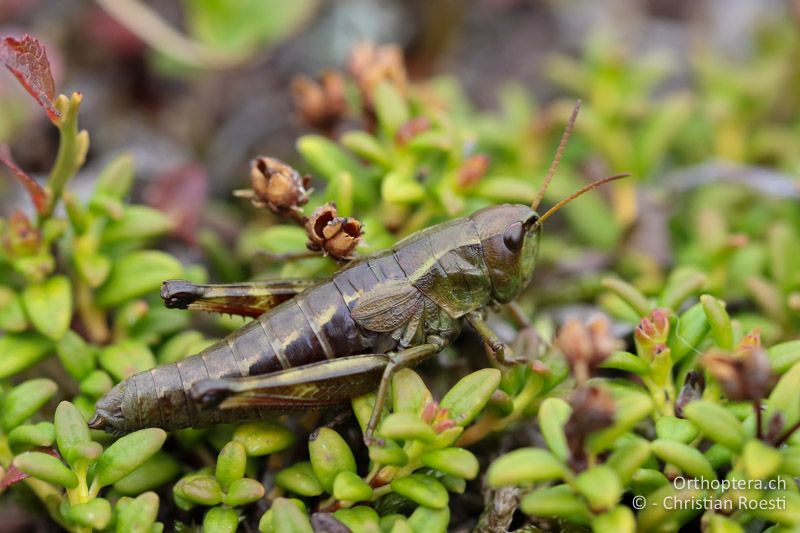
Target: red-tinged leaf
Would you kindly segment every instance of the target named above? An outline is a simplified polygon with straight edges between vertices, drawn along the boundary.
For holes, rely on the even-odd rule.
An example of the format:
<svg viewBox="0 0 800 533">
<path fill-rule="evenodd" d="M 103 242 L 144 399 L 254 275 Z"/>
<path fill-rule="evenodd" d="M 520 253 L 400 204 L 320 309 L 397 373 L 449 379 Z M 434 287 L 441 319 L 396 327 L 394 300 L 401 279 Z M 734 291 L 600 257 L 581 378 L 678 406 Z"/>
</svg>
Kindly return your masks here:
<svg viewBox="0 0 800 533">
<path fill-rule="evenodd" d="M 61 115 L 54 105 L 55 94 L 55 86 L 44 46 L 35 38 L 26 33 L 21 40 L 11 37 L 5 37 L 0 43 L 0 60 L 10 70 L 23 86 L 46 111 L 51 121 L 55 123 Z"/>
<path fill-rule="evenodd" d="M 0 144 L 0 161 L 8 167 L 26 189 L 32 200 L 38 213 L 46 213 L 48 202 L 48 195 L 46 190 L 15 163 L 8 146 L 4 144 Z"/>
<path fill-rule="evenodd" d="M 189 163 L 172 170 L 162 175 L 144 190 L 144 196 L 146 203 L 162 212 L 170 218 L 174 224 L 175 229 L 174 234 L 192 245 L 196 242 L 196 231 L 208 197 L 208 175 L 206 170 L 202 165 Z"/>
<path fill-rule="evenodd" d="M 21 471 L 11 463 L 0 481 L 0 494 L 10 486 L 23 480 L 31 476 Z M 61 457 L 57 451 L 52 447 L 37 447 L 32 450 L 39 452 L 46 453 L 60 459 Z"/>
</svg>

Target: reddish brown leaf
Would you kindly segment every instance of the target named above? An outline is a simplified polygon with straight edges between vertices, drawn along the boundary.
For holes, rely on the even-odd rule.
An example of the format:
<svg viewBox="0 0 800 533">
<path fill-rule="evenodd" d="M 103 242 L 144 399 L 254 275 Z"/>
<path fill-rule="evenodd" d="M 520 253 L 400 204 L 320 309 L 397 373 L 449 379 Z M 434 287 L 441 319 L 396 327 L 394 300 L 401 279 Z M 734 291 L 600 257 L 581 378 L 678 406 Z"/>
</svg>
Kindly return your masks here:
<svg viewBox="0 0 800 533">
<path fill-rule="evenodd" d="M 10 486 L 21 481 L 30 476 L 24 473 L 12 464 L 8 468 L 5 474 L 0 481 L 0 493 L 1 493 Z"/>
<path fill-rule="evenodd" d="M 60 115 L 54 105 L 55 93 L 55 86 L 44 46 L 35 38 L 26 33 L 21 40 L 11 37 L 4 37 L 0 43 L 0 60 L 10 70 L 23 86 L 46 111 L 51 121 L 56 122 Z"/>
<path fill-rule="evenodd" d="M 44 213 L 47 211 L 48 199 L 47 191 L 15 163 L 8 146 L 4 144 L 0 144 L 0 161 L 9 168 L 28 192 L 38 213 Z"/>
</svg>

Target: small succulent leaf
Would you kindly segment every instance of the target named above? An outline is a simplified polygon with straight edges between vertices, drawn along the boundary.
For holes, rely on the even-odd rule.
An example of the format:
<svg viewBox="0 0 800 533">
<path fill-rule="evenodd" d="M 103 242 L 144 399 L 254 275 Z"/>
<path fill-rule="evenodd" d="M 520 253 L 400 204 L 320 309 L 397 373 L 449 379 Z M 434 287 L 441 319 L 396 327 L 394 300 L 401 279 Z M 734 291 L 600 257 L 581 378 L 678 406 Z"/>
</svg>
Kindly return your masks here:
<svg viewBox="0 0 800 533">
<path fill-rule="evenodd" d="M 332 429 L 324 427 L 313 433 L 309 438 L 309 457 L 315 475 L 326 492 L 331 492 L 335 478 L 342 471 L 356 472 L 356 465 L 354 456 L 348 445 L 340 435 Z"/>
<path fill-rule="evenodd" d="M 67 514 L 67 518 L 77 524 L 89 528 L 100 530 L 104 529 L 110 522 L 112 517 L 112 509 L 109 501 L 102 498 L 96 498 L 87 502 L 71 506 Z"/>
<path fill-rule="evenodd" d="M 372 487 L 359 476 L 353 472 L 347 471 L 341 471 L 334 480 L 332 493 L 335 498 L 342 501 L 358 502 L 357 501 L 367 500 L 372 497 L 373 491 Z"/>
<path fill-rule="evenodd" d="M 334 517 L 352 531 L 364 532 L 364 533 L 380 531 L 380 520 L 376 511 L 370 507 L 364 506 L 358 506 L 350 508 L 340 509 L 333 513 Z"/>
<path fill-rule="evenodd" d="M 139 205 L 131 205 L 125 207 L 120 218 L 110 221 L 103 230 L 102 237 L 102 242 L 104 246 L 112 245 L 117 243 L 155 238 L 166 234 L 174 228 L 174 224 L 168 216 L 153 208 Z"/>
<path fill-rule="evenodd" d="M 80 457 L 74 456 L 74 450 L 81 446 L 91 442 L 89 429 L 85 419 L 78 409 L 71 403 L 63 400 L 58 406 L 55 412 L 54 421 L 56 440 L 58 444 L 59 451 L 72 467 Z"/>
<path fill-rule="evenodd" d="M 465 449 L 452 447 L 438 450 L 431 450 L 423 454 L 420 458 L 421 463 L 426 466 L 447 474 L 469 480 L 475 478 L 479 471 L 479 463 L 477 458 L 472 453 Z"/>
<path fill-rule="evenodd" d="M 676 312 L 680 306 L 687 298 L 701 289 L 707 280 L 707 276 L 693 267 L 682 266 L 675 268 L 668 278 L 665 286 L 659 298 L 659 307 L 671 309 Z"/>
<path fill-rule="evenodd" d="M 209 475 L 200 474 L 196 474 L 185 477 L 178 481 L 173 488 L 174 495 L 184 499 L 192 504 L 208 506 L 212 506 L 217 505 L 222 502 L 223 495 L 219 484 L 215 478 Z"/>
<path fill-rule="evenodd" d="M 656 530 L 671 531 L 678 531 L 681 526 L 703 511 L 699 502 L 708 495 L 703 491 L 691 489 L 681 490 L 674 488 L 671 483 L 667 484 L 655 490 L 647 496 L 647 504 L 637 515 L 637 531 L 652 531 Z"/>
<path fill-rule="evenodd" d="M 381 436 L 394 440 L 417 440 L 428 443 L 432 442 L 436 435 L 432 427 L 416 415 L 406 412 L 399 412 L 388 415 L 382 421 L 379 432 Z"/>
<path fill-rule="evenodd" d="M 647 298 L 636 288 L 632 285 L 626 282 L 616 278 L 606 278 L 601 281 L 603 287 L 620 298 L 634 310 L 638 316 L 643 317 L 648 316 L 653 308 L 653 306 Z"/>
<path fill-rule="evenodd" d="M 162 452 L 157 452 L 138 467 L 127 475 L 114 483 L 114 489 L 121 494 L 132 496 L 143 493 L 146 491 L 155 489 L 167 483 L 177 477 L 181 470 L 180 463 L 167 454 Z"/>
<path fill-rule="evenodd" d="M 650 369 L 647 361 L 629 352 L 620 351 L 616 351 L 598 366 L 602 368 L 615 369 L 633 373 L 639 375 L 646 375 Z"/>
<path fill-rule="evenodd" d="M 436 509 L 444 508 L 450 500 L 446 489 L 438 480 L 433 477 L 422 474 L 412 474 L 407 476 L 395 479 L 391 483 L 391 487 L 394 492 L 411 500 L 420 505 Z"/>
<path fill-rule="evenodd" d="M 751 479 L 769 479 L 773 477 L 781 466 L 782 460 L 781 452 L 759 440 L 750 438 L 744 446 L 742 452 L 742 460 L 745 471 Z"/>
<path fill-rule="evenodd" d="M 166 432 L 158 428 L 150 428 L 137 431 L 122 437 L 108 447 L 97 462 L 95 469 L 95 482 L 101 486 L 111 485 L 128 475 L 141 465 L 161 448 L 166 438 Z"/>
<path fill-rule="evenodd" d="M 233 509 L 221 507 L 215 507 L 206 512 L 203 522 L 203 531 L 209 533 L 234 533 L 238 530 L 239 519 L 238 514 Z"/>
<path fill-rule="evenodd" d="M 224 497 L 224 504 L 231 506 L 240 506 L 252 503 L 263 497 L 265 493 L 265 489 L 263 485 L 254 479 L 244 478 L 239 478 L 230 483 L 227 492 Z"/>
<path fill-rule="evenodd" d="M 564 466 L 555 455 L 546 450 L 535 448 L 521 448 L 505 454 L 492 463 L 487 472 L 487 480 L 490 487 L 497 487 L 532 483 L 542 481 L 561 479 L 566 471 Z"/>
<path fill-rule="evenodd" d="M 53 424 L 49 422 L 41 422 L 37 424 L 26 424 L 17 426 L 8 433 L 8 443 L 12 451 L 18 454 L 22 451 L 37 447 L 49 447 L 53 445 L 55 441 L 55 429 Z"/>
<path fill-rule="evenodd" d="M 340 138 L 340 143 L 360 157 L 368 161 L 386 167 L 390 165 L 389 156 L 385 149 L 375 137 L 364 131 L 356 130 L 344 132 Z"/>
<path fill-rule="evenodd" d="M 12 289 L 4 285 L 0 285 L 0 329 L 9 332 L 19 332 L 23 331 L 27 328 L 28 323 L 20 296 Z"/>
<path fill-rule="evenodd" d="M 80 381 L 79 386 L 80 393 L 96 399 L 101 397 L 111 390 L 113 386 L 113 382 L 108 373 L 102 370 L 95 370 Z"/>
<path fill-rule="evenodd" d="M 293 444 L 295 440 L 295 436 L 293 432 L 279 422 L 270 420 L 265 420 L 257 422 L 246 423 L 239 426 L 234 430 L 233 440 L 240 443 L 244 446 L 246 452 L 249 457 L 255 457 L 267 455 L 281 451 L 287 448 Z"/>
<path fill-rule="evenodd" d="M 634 494 L 647 496 L 652 492 L 670 483 L 664 474 L 658 470 L 647 468 L 641 468 L 634 473 L 631 479 L 631 486 Z"/>
<path fill-rule="evenodd" d="M 599 465 L 590 468 L 580 473 L 577 477 L 575 481 L 578 492 L 585 497 L 593 511 L 600 512 L 610 509 L 617 504 L 623 491 L 623 487 L 614 469 L 606 465 Z"/>
<path fill-rule="evenodd" d="M 369 454 L 370 460 L 378 464 L 384 465 L 403 466 L 407 464 L 409 459 L 404 449 L 391 439 L 384 439 L 383 444 L 369 446 Z"/>
<path fill-rule="evenodd" d="M 447 507 L 436 509 L 424 506 L 420 506 L 409 516 L 408 523 L 414 533 L 446 533 L 450 520 L 450 509 Z M 395 533 L 393 529 L 392 533 Z"/>
<path fill-rule="evenodd" d="M 560 461 L 565 461 L 569 455 L 567 440 L 564 431 L 564 427 L 572 411 L 570 405 L 563 399 L 552 397 L 544 400 L 540 406 L 538 416 L 539 426 L 543 437 L 549 448 Z"/>
<path fill-rule="evenodd" d="M 135 167 L 134 158 L 129 154 L 123 154 L 118 156 L 105 166 L 97 178 L 95 185 L 95 193 L 122 200 L 128 195 L 133 184 Z"/>
<path fill-rule="evenodd" d="M 797 402 L 797 391 L 800 390 L 800 363 L 796 363 L 783 375 L 773 389 L 767 401 L 767 406 L 765 417 L 768 420 L 777 413 L 781 413 L 784 421 L 784 427 L 790 427 L 800 421 L 800 403 Z"/>
<path fill-rule="evenodd" d="M 39 378 L 26 381 L 15 387 L 5 396 L 2 407 L 2 429 L 7 432 L 26 421 L 35 413 L 56 393 L 58 386 L 54 381 L 44 378 Z"/>
<path fill-rule="evenodd" d="M 629 431 L 652 412 L 654 406 L 650 396 L 631 391 L 624 396 L 616 399 L 616 414 L 614 424 L 610 427 L 590 434 L 587 440 L 587 448 L 594 453 L 599 453 L 613 446 L 617 439 Z"/>
<path fill-rule="evenodd" d="M 301 496 L 309 497 L 318 496 L 324 492 L 324 488 L 316 476 L 310 462 L 298 462 L 278 472 L 275 477 L 275 484 L 280 487 L 286 490 Z"/>
<path fill-rule="evenodd" d="M 164 280 L 180 278 L 183 273 L 183 267 L 175 258 L 163 252 L 152 250 L 130 252 L 115 261 L 107 280 L 98 289 L 96 295 L 97 304 L 105 308 L 117 306 L 134 298 L 150 294 L 156 294 Z"/>
<path fill-rule="evenodd" d="M 273 525 L 271 529 L 263 528 L 259 523 L 259 529 L 262 533 L 266 531 L 271 531 L 283 533 L 314 533 L 307 515 L 304 510 L 291 500 L 284 498 L 276 498 L 271 509 Z"/>
<path fill-rule="evenodd" d="M 688 444 L 698 436 L 699 431 L 695 425 L 690 420 L 682 419 L 672 416 L 662 416 L 656 422 L 656 434 L 658 438 L 672 440 Z"/>
<path fill-rule="evenodd" d="M 693 476 L 710 480 L 716 479 L 716 475 L 710 463 L 700 451 L 692 447 L 685 444 L 670 440 L 656 439 L 651 444 L 651 449 L 654 455 L 666 463 L 673 464 L 687 474 Z"/>
<path fill-rule="evenodd" d="M 378 84 L 374 91 L 374 99 L 375 111 L 381 128 L 388 137 L 392 138 L 400 126 L 409 120 L 409 111 L 407 102 L 396 86 L 387 82 L 383 82 Z"/>
<path fill-rule="evenodd" d="M 501 377 L 501 371 L 490 368 L 473 372 L 456 383 L 442 399 L 440 403 L 440 407 L 448 410 L 450 418 L 454 420 L 457 425 L 463 427 L 471 422 L 485 406 L 500 383 Z"/>
<path fill-rule="evenodd" d="M 733 350 L 733 330 L 730 317 L 725 309 L 724 303 L 710 295 L 702 295 L 700 298 L 706 317 L 710 327 L 712 336 L 718 346 L 726 350 Z"/>
<path fill-rule="evenodd" d="M 51 340 L 34 332 L 25 332 L 20 334 L 7 333 L 0 337 L 0 379 L 7 378 L 25 370 L 40 361 L 50 353 L 52 346 Z"/>
<path fill-rule="evenodd" d="M 740 421 L 728 410 L 720 404 L 706 400 L 699 400 L 688 403 L 683 409 L 684 416 L 689 420 L 705 435 L 712 440 L 736 452 L 740 451 L 746 438 L 746 432 Z"/>
<path fill-rule="evenodd" d="M 70 489 L 77 487 L 78 480 L 74 473 L 58 458 L 52 455 L 40 452 L 26 452 L 14 458 L 13 465 L 21 471 L 33 477 Z"/>
<path fill-rule="evenodd" d="M 217 461 L 215 473 L 216 478 L 224 491 L 228 491 L 228 487 L 235 481 L 244 477 L 247 460 L 246 448 L 240 442 L 232 441 L 225 445 L 219 454 Z"/>
<path fill-rule="evenodd" d="M 676 363 L 682 360 L 688 355 L 696 350 L 710 329 L 702 304 L 698 303 L 691 307 L 678 317 L 674 327 L 670 329 L 667 345 L 671 351 L 673 363 Z"/>
<path fill-rule="evenodd" d="M 22 295 L 22 300 L 29 318 L 36 329 L 46 336 L 54 340 L 60 339 L 68 329 L 72 316 L 72 287 L 68 278 L 61 275 L 56 275 L 39 284 L 27 286 Z"/>
<path fill-rule="evenodd" d="M 154 356 L 149 347 L 142 342 L 132 339 L 125 339 L 106 347 L 101 351 L 98 359 L 101 367 L 105 370 L 117 381 L 121 381 L 135 374 L 149 369 L 156 366 L 156 361 Z"/>
<path fill-rule="evenodd" d="M 633 476 L 645 463 L 651 455 L 650 448 L 648 441 L 640 438 L 636 438 L 617 447 L 607 459 L 606 464 L 616 472 L 618 477 L 623 484 L 629 483 Z"/>
<path fill-rule="evenodd" d="M 593 533 L 636 533 L 636 520 L 632 511 L 627 507 L 620 505 L 602 514 L 594 516 L 591 521 L 591 525 Z"/>
<path fill-rule="evenodd" d="M 418 416 L 426 405 L 432 401 L 432 396 L 427 387 L 417 373 L 410 369 L 403 369 L 396 373 L 392 380 L 393 413 L 403 412 Z"/>
<path fill-rule="evenodd" d="M 134 499 L 130 499 L 126 504 L 121 506 L 122 499 L 117 503 L 116 514 L 116 529 L 117 533 L 150 533 L 156 521 L 159 507 L 159 496 L 154 492 L 144 492 Z"/>
<path fill-rule="evenodd" d="M 766 350 L 774 371 L 778 374 L 783 374 L 791 368 L 795 363 L 800 362 L 800 340 L 794 340 L 774 345 Z"/>
<path fill-rule="evenodd" d="M 520 503 L 521 510 L 531 516 L 547 518 L 562 518 L 578 524 L 588 524 L 590 513 L 585 503 L 566 485 L 557 486 L 536 490 L 523 497 Z"/>
<path fill-rule="evenodd" d="M 708 521 L 706 531 L 708 533 L 743 533 L 745 531 L 741 525 L 733 520 L 725 517 L 719 514 L 712 514 Z"/>
<path fill-rule="evenodd" d="M 56 345 L 56 352 L 60 361 L 69 374 L 78 381 L 84 378 L 95 369 L 95 357 L 94 350 L 82 337 L 72 330 L 68 330 L 61 338 Z"/>
</svg>

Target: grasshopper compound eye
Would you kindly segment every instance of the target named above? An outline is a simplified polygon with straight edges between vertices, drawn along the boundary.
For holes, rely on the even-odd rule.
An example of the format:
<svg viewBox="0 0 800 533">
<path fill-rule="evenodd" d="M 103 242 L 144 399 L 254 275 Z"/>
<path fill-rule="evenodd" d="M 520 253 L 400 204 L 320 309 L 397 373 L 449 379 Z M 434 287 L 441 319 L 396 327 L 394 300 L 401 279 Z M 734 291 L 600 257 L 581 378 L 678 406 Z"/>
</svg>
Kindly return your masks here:
<svg viewBox="0 0 800 533">
<path fill-rule="evenodd" d="M 522 248 L 525 236 L 525 230 L 521 222 L 515 222 L 506 229 L 503 235 L 503 240 L 504 244 L 510 251 L 517 252 Z"/>
</svg>

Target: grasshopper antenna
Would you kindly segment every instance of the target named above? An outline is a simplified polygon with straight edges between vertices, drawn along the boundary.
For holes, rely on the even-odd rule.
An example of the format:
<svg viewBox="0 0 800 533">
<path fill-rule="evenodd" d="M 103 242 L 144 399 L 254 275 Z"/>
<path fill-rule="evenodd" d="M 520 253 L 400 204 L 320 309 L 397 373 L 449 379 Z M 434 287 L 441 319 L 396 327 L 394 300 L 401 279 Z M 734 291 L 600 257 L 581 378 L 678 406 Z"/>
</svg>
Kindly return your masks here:
<svg viewBox="0 0 800 533">
<path fill-rule="evenodd" d="M 549 185 L 553 178 L 558 167 L 567 143 L 570 137 L 581 106 L 581 99 L 576 102 L 568 122 L 560 140 L 555 156 L 549 168 L 546 176 L 541 187 L 531 205 L 532 209 L 536 210 L 543 198 Z"/>
<path fill-rule="evenodd" d="M 586 185 L 568 197 L 560 201 L 543 214 L 542 216 L 535 220 L 533 227 L 540 226 L 546 219 L 565 205 L 587 192 L 610 182 L 630 176 L 627 172 L 623 174 L 615 175 L 600 179 Z"/>
</svg>

